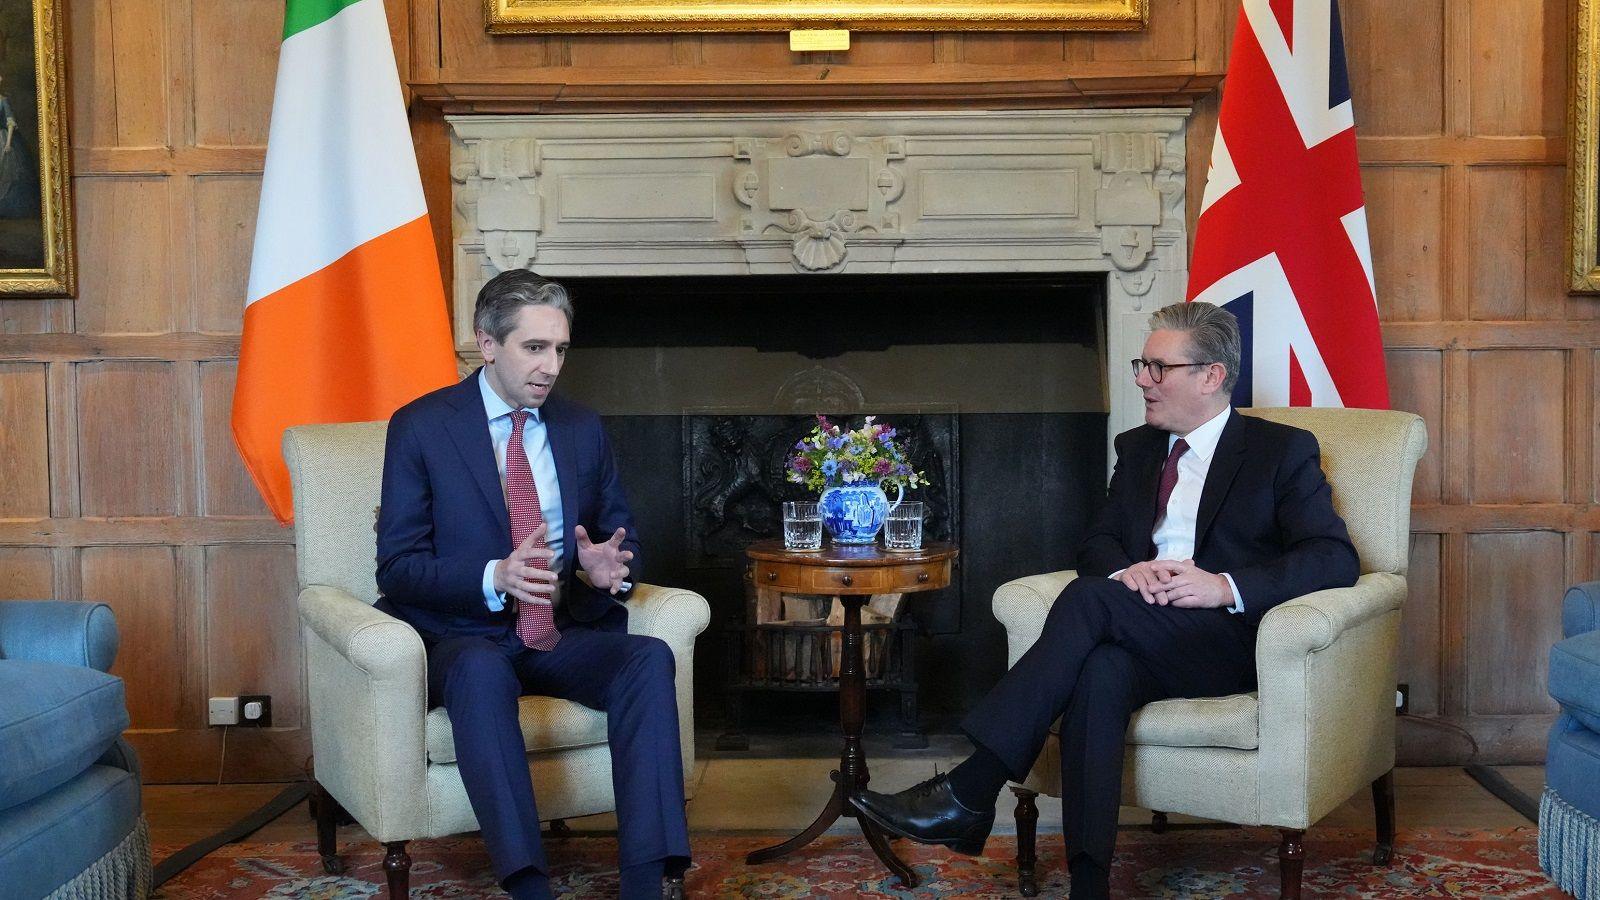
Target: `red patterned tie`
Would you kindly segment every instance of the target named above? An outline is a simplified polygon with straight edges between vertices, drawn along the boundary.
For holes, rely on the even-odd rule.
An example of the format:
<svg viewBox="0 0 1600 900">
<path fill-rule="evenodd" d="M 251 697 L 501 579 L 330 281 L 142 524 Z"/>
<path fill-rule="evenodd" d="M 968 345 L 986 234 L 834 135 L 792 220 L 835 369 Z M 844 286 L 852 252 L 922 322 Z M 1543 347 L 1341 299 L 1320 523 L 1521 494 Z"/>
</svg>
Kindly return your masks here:
<svg viewBox="0 0 1600 900">
<path fill-rule="evenodd" d="M 1180 458 L 1186 453 L 1189 447 L 1184 439 L 1178 438 L 1172 447 L 1163 467 L 1159 484 L 1155 521 L 1158 526 L 1165 515 L 1168 503 L 1178 481 L 1178 466 Z M 1153 560 L 1157 551 L 1152 538 L 1150 556 Z"/>
<path fill-rule="evenodd" d="M 511 413 L 513 426 L 505 460 L 507 502 L 513 548 L 520 546 L 525 539 L 544 523 L 538 493 L 524 445 L 524 426 L 530 412 L 519 408 Z M 552 604 L 547 603 L 518 603 L 515 630 L 518 637 L 530 648 L 548 651 L 555 647 L 561 636 L 554 623 Z M 549 571 L 548 559 L 536 558 L 529 562 L 534 567 Z M 546 547 L 545 540 L 535 542 L 537 548 Z"/>
</svg>

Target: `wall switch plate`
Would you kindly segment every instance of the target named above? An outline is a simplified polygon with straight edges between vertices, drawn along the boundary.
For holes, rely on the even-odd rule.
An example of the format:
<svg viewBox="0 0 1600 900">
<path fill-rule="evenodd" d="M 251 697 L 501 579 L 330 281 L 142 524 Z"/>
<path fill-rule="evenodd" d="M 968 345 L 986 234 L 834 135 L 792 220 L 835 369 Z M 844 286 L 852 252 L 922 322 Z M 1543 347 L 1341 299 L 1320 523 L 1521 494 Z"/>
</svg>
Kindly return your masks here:
<svg viewBox="0 0 1600 900">
<path fill-rule="evenodd" d="M 208 699 L 208 724 L 212 726 L 226 726 L 239 724 L 240 718 L 240 703 L 238 697 L 213 697 Z"/>
<path fill-rule="evenodd" d="M 240 716 L 238 724 L 245 727 L 270 727 L 272 723 L 271 716 L 271 695 L 242 695 L 239 699 Z"/>
</svg>

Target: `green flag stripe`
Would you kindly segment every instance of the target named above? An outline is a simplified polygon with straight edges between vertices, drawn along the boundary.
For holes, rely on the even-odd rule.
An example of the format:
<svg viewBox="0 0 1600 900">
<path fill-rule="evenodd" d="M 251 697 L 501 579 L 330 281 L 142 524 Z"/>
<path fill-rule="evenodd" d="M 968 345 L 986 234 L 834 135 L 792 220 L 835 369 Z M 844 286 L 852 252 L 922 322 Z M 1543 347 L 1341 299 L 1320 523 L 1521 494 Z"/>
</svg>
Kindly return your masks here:
<svg viewBox="0 0 1600 900">
<path fill-rule="evenodd" d="M 362 0 L 288 0 L 284 26 L 284 38 L 286 39 L 300 32 L 320 24 L 346 8 Z"/>
</svg>

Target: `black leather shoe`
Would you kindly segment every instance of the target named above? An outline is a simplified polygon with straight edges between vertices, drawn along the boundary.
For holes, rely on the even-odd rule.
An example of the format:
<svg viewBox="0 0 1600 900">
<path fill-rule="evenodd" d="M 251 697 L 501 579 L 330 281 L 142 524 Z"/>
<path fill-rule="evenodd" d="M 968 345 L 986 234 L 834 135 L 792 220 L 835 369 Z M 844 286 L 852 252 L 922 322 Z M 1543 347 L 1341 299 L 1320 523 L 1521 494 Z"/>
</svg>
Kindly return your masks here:
<svg viewBox="0 0 1600 900">
<path fill-rule="evenodd" d="M 662 882 L 662 900 L 685 900 L 684 879 L 680 877 L 669 877 L 664 878 Z"/>
<path fill-rule="evenodd" d="M 995 816 L 992 808 L 981 812 L 966 809 L 955 797 L 946 774 L 939 775 L 896 794 L 883 794 L 865 790 L 851 798 L 852 805 L 868 819 L 890 833 L 923 843 L 942 844 L 962 854 L 979 855 L 993 826 Z"/>
</svg>

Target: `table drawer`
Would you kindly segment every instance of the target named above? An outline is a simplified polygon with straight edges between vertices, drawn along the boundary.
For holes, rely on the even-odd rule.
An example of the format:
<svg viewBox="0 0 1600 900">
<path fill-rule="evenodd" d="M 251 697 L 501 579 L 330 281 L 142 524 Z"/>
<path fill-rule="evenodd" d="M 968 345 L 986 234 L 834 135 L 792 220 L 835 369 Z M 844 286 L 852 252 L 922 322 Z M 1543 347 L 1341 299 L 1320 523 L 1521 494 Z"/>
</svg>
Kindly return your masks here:
<svg viewBox="0 0 1600 900">
<path fill-rule="evenodd" d="M 949 562 L 916 563 L 867 567 L 811 566 L 761 561 L 756 564 L 754 578 L 758 586 L 800 593 L 827 594 L 863 594 L 913 592 L 944 587 L 950 582 Z"/>
</svg>

